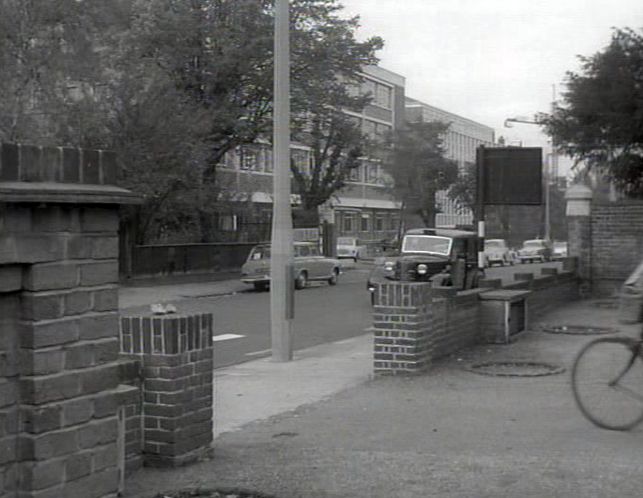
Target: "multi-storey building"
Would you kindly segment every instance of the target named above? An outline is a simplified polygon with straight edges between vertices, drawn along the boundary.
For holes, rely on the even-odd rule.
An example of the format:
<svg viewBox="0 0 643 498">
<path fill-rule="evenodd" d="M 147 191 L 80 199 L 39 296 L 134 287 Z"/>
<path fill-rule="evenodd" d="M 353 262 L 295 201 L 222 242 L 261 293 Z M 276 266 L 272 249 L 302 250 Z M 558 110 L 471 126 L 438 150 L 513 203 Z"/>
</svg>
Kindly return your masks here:
<svg viewBox="0 0 643 498">
<path fill-rule="evenodd" d="M 236 232 L 236 240 L 253 240 L 269 237 L 272 208 L 272 181 L 273 167 L 272 152 L 270 144 L 260 142 L 240 147 L 226 155 L 220 171 L 229 193 L 228 211 L 219 214 L 218 227 L 220 231 Z M 337 235 L 352 235 L 366 241 L 384 239 L 396 233 L 399 221 L 398 204 L 391 195 L 390 181 L 378 157 L 364 157 L 359 167 L 353 170 L 344 188 L 339 191 L 320 208 L 321 219 L 334 223 Z M 372 94 L 373 101 L 360 113 L 346 111 L 372 140 L 381 140 L 404 121 L 405 103 L 404 89 L 405 79 L 401 76 L 377 66 L 368 66 L 363 69 L 363 84 L 355 91 Z M 312 162 L 310 149 L 304 144 L 292 143 L 290 155 L 301 171 L 311 170 Z M 298 200 L 294 194 L 293 205 L 297 206 Z"/>
<path fill-rule="evenodd" d="M 475 164 L 476 156 L 476 150 L 480 145 L 489 146 L 493 145 L 495 140 L 493 128 L 411 98 L 405 97 L 405 110 L 407 122 L 424 122 L 439 121 L 450 125 L 444 137 L 446 157 L 455 161 L 461 173 L 465 170 L 468 164 Z M 470 210 L 458 208 L 455 202 L 449 198 L 446 191 L 440 191 L 436 197 L 441 211 L 436 217 L 436 226 L 470 225 L 473 221 L 473 215 Z"/>
</svg>

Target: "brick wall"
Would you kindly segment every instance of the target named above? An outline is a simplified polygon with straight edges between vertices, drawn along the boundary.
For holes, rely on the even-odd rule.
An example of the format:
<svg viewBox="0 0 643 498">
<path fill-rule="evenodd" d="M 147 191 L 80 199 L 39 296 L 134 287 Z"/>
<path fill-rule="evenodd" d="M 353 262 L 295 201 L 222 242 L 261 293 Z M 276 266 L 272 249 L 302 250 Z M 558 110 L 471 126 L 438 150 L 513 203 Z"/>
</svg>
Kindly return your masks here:
<svg viewBox="0 0 643 498">
<path fill-rule="evenodd" d="M 429 366 L 431 344 L 427 332 L 433 319 L 433 311 L 431 307 L 430 286 L 422 284 L 392 282 L 388 284 L 378 285 L 374 296 L 374 370 L 376 374 L 420 373 Z"/>
<path fill-rule="evenodd" d="M 631 202 L 604 204 L 593 204 L 591 214 L 591 233 L 587 250 L 591 249 L 591 255 L 584 257 L 591 263 L 591 273 L 592 291 L 594 295 L 604 296 L 617 294 L 626 278 L 643 259 L 643 202 Z"/>
<path fill-rule="evenodd" d="M 0 359 L 0 476 L 6 498 L 44 496 L 74 498 L 103 498 L 116 496 L 122 481 L 122 448 L 119 437 L 122 391 L 119 387 L 118 288 L 118 205 L 136 198 L 132 194 L 113 185 L 116 175 L 115 157 L 107 151 L 51 148 L 2 143 L 0 152 L 0 306 L 13 308 L 14 316 L 1 309 L 0 336 Z"/>
<path fill-rule="evenodd" d="M 0 293 L 0 498 L 8 498 L 14 496 L 18 481 L 18 465 L 17 444 L 19 411 L 18 402 L 19 398 L 18 383 L 18 320 L 17 312 L 19 302 L 17 293 Z M 3 273 L 0 266 L 0 282 L 4 282 L 5 290 L 8 290 L 8 282 L 2 278 L 8 276 L 8 272 Z"/>
<path fill-rule="evenodd" d="M 458 292 L 450 288 L 433 288 L 430 283 L 391 282 L 377 285 L 374 296 L 373 322 L 374 340 L 374 374 L 380 375 L 416 374 L 427 370 L 433 361 L 479 342 L 485 342 L 485 322 L 481 318 L 480 296 L 491 289 L 484 288 Z M 566 270 L 560 273 L 553 269 L 543 269 L 544 273 L 538 274 L 523 272 L 516 274 L 516 281 L 504 288 L 530 291 L 527 300 L 528 313 L 533 321 L 548 311 L 569 301 L 579 297 L 579 281 L 572 263 L 568 261 L 565 265 Z M 498 282 L 492 281 L 492 286 L 497 287 Z"/>
<path fill-rule="evenodd" d="M 144 464 L 159 466 L 177 466 L 193 461 L 209 451 L 213 436 L 213 349 L 212 334 L 213 318 L 210 313 L 186 316 L 169 315 L 160 317 L 148 316 L 121 318 L 120 338 L 123 355 L 137 359 L 142 377 L 142 408 L 139 420 L 135 411 L 129 416 L 127 423 L 135 427 L 138 420 L 143 426 L 142 440 L 132 432 L 127 433 L 126 445 L 130 450 L 129 455 L 135 457 L 136 444 L 142 442 Z M 136 377 L 130 373 L 129 378 Z"/>
</svg>

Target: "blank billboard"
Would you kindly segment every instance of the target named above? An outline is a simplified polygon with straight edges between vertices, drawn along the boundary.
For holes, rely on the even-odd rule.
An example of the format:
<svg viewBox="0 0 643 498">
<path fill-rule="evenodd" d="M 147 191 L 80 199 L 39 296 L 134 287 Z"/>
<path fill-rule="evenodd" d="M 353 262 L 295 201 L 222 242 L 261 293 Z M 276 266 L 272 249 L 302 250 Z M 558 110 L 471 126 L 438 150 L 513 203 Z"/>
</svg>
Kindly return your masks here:
<svg viewBox="0 0 643 498">
<path fill-rule="evenodd" d="M 542 171 L 543 167 L 542 158 L 542 148 L 490 148 L 480 147 L 477 151 L 478 156 L 482 155 L 482 160 L 478 159 L 478 165 L 482 164 L 484 177 L 483 182 L 483 203 L 491 205 L 537 205 L 542 204 Z"/>
</svg>

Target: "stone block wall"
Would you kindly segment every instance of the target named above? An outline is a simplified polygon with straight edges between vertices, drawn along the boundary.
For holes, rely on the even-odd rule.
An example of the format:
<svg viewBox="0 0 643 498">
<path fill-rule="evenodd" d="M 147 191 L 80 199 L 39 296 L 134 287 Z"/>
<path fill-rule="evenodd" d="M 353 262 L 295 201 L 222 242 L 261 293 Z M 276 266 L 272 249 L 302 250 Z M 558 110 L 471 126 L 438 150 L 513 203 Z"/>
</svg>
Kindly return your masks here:
<svg viewBox="0 0 643 498">
<path fill-rule="evenodd" d="M 212 338 L 213 318 L 210 313 L 186 316 L 177 315 L 130 317 L 121 317 L 121 350 L 124 355 L 138 359 L 142 375 L 142 428 L 143 459 L 146 465 L 163 466 L 177 466 L 193 461 L 209 451 L 213 436 L 213 345 Z M 127 447 L 133 448 L 140 440 L 128 433 Z M 128 423 L 133 419 L 129 416 Z"/>
</svg>

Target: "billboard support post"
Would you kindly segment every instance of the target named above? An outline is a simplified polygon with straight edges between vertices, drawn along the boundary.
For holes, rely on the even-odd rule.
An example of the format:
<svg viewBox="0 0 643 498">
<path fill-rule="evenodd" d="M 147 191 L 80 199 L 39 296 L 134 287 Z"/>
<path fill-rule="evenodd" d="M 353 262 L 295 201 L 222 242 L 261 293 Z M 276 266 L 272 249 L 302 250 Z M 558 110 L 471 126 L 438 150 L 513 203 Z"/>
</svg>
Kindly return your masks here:
<svg viewBox="0 0 643 498">
<path fill-rule="evenodd" d="M 478 267 L 480 270 L 484 270 L 484 241 L 485 231 L 484 186 L 484 146 L 482 145 L 477 148 L 476 155 L 477 189 L 476 202 L 477 207 L 476 212 L 477 230 L 479 239 L 478 256 Z"/>
</svg>

